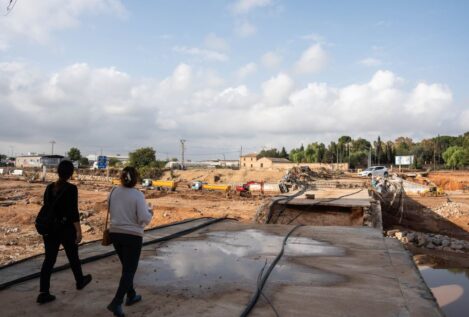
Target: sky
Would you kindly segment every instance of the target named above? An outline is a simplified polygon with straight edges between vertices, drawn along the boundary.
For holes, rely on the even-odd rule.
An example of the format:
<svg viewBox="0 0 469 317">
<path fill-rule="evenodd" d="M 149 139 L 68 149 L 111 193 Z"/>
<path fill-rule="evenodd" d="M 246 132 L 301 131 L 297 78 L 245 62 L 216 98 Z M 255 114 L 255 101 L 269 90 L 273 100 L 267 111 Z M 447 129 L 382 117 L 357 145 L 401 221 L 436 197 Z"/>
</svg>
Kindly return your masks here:
<svg viewBox="0 0 469 317">
<path fill-rule="evenodd" d="M 416 140 L 437 135 L 459 135 L 469 130 L 469 86 L 467 78 L 469 67 L 469 1 L 440 1 L 424 0 L 406 1 L 220 0 L 191 1 L 57 0 L 17 0 L 11 11 L 7 10 L 9 0 L 0 0 L 0 153 L 19 155 L 30 152 L 50 153 L 53 139 L 55 153 L 62 154 L 77 146 L 83 154 L 125 154 L 140 147 L 153 146 L 159 159 L 180 157 L 181 139 L 185 140 L 185 152 L 188 159 L 237 159 L 238 155 L 273 147 L 289 149 L 317 141 L 327 143 L 342 135 L 387 140 L 406 135 Z"/>
</svg>

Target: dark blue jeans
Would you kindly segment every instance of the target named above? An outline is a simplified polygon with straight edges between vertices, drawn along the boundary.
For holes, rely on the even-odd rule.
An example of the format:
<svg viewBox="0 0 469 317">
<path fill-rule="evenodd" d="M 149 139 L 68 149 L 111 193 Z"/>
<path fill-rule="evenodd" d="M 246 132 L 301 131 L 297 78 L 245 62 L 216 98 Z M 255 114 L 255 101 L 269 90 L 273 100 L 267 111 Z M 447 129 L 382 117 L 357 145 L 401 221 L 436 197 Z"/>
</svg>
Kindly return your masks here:
<svg viewBox="0 0 469 317">
<path fill-rule="evenodd" d="M 75 242 L 76 238 L 76 231 L 73 225 L 64 225 L 58 232 L 43 237 L 45 248 L 45 256 L 40 275 L 40 292 L 49 292 L 51 275 L 56 261 L 60 245 L 63 245 L 67 257 L 74 276 L 77 283 L 81 283 L 83 279 L 83 275 L 78 253 L 78 246 Z"/>
<path fill-rule="evenodd" d="M 139 260 L 142 246 L 142 237 L 134 235 L 118 233 L 110 233 L 111 240 L 122 265 L 122 271 L 118 289 L 112 302 L 113 305 L 118 305 L 122 304 L 125 294 L 129 298 L 133 297 L 136 293 L 134 289 L 133 282 L 134 277 L 137 270 Z"/>
</svg>

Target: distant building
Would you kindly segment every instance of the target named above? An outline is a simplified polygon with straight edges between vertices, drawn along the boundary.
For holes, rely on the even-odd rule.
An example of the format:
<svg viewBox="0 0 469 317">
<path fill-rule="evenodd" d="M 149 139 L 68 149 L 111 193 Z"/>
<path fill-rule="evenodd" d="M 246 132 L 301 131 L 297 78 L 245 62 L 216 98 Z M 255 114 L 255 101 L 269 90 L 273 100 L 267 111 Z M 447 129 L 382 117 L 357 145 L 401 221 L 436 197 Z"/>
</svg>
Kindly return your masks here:
<svg viewBox="0 0 469 317">
<path fill-rule="evenodd" d="M 42 168 L 43 166 L 50 167 L 57 167 L 60 162 L 64 159 L 64 156 L 58 155 L 26 155 L 24 156 L 17 156 L 15 160 L 15 167 L 20 168 L 25 168 L 29 167 Z"/>
<path fill-rule="evenodd" d="M 263 157 L 258 159 L 257 154 L 253 153 L 252 154 L 248 154 L 240 157 L 240 164 L 241 164 L 240 168 L 247 169 L 253 168 L 254 169 L 266 168 L 281 167 L 280 165 L 290 163 L 288 164 L 292 164 L 292 162 L 285 158 L 279 158 Z"/>
<path fill-rule="evenodd" d="M 257 154 L 255 153 L 250 153 L 252 154 L 247 154 L 240 157 L 240 168 L 254 168 L 257 161 Z"/>
<path fill-rule="evenodd" d="M 289 160 L 285 158 L 276 158 L 264 157 L 259 159 L 258 159 L 255 165 L 258 168 L 265 168 L 280 167 L 279 165 L 285 164 L 289 164 L 293 163 Z"/>
<path fill-rule="evenodd" d="M 190 168 L 188 167 L 197 168 L 210 168 L 225 167 L 229 168 L 238 167 L 239 165 L 239 161 L 237 160 L 218 160 L 196 161 L 191 161 L 189 160 L 184 162 L 184 168 Z M 177 161 L 171 161 L 166 163 L 165 168 L 178 169 L 180 169 L 182 166 L 181 162 Z"/>
</svg>

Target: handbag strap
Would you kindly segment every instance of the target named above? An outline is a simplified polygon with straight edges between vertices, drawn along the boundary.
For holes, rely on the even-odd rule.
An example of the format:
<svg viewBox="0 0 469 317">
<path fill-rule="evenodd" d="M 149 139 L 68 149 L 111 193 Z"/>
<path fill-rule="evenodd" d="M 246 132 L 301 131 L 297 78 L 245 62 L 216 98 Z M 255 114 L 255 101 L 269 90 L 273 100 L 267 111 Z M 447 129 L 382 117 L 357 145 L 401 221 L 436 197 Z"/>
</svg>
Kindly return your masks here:
<svg viewBox="0 0 469 317">
<path fill-rule="evenodd" d="M 111 197 L 113 192 L 116 187 L 113 187 L 110 193 L 108 200 L 108 205 L 106 217 L 104 229 L 103 231 L 107 229 L 108 222 L 110 211 Z"/>
</svg>

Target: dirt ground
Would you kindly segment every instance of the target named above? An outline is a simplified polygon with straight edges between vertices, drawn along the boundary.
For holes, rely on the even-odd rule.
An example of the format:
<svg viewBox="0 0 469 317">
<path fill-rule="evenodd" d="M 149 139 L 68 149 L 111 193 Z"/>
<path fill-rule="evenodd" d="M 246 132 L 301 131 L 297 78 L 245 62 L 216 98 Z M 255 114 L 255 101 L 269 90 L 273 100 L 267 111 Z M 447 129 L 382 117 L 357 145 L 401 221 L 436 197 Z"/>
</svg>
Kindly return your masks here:
<svg viewBox="0 0 469 317">
<path fill-rule="evenodd" d="M 179 184 L 175 192 L 161 192 L 154 190 L 144 190 L 147 201 L 153 206 L 154 216 L 149 227 L 153 227 L 164 224 L 191 218 L 228 216 L 244 222 L 252 222 L 258 207 L 264 203 L 266 198 L 256 197 L 248 198 L 217 192 L 194 192 L 186 186 L 193 180 L 199 180 L 211 183 L 238 184 L 249 181 L 278 182 L 285 174 L 284 170 L 259 171 L 220 169 L 211 170 L 194 170 L 167 172 L 161 178 L 177 180 Z M 405 203 L 405 213 L 402 220 L 399 215 L 394 212 L 389 213 L 383 212 L 384 222 L 386 231 L 392 229 L 411 230 L 419 232 L 443 234 L 453 238 L 469 241 L 469 192 L 463 189 L 469 181 L 469 172 L 436 172 L 427 176 L 435 182 L 439 181 L 446 186 L 459 184 L 456 191 L 446 190 L 446 195 L 441 197 L 433 197 L 407 196 Z M 5 178 L 0 178 L 0 266 L 43 252 L 42 240 L 35 230 L 33 223 L 42 203 L 42 197 L 46 183 L 29 183 L 23 180 Z M 84 242 L 101 239 L 107 204 L 107 196 L 111 188 L 111 184 L 86 181 L 77 183 L 79 190 L 79 206 Z M 469 259 L 465 255 L 414 247 L 408 247 L 418 261 L 439 265 L 455 265 L 459 267 L 469 266 Z M 352 178 L 336 180 L 346 182 Z"/>
<path fill-rule="evenodd" d="M 441 171 L 437 172 L 433 172 L 428 175 L 428 178 L 434 182 L 438 186 L 447 191 L 464 190 L 469 191 L 469 171 Z"/>
<path fill-rule="evenodd" d="M 221 217 L 225 216 L 247 222 L 253 221 L 258 206 L 262 204 L 265 198 L 257 197 L 247 198 L 234 195 L 227 195 L 221 192 L 196 192 L 189 189 L 186 185 L 193 180 L 199 180 L 213 182 L 216 175 L 219 179 L 217 183 L 237 184 L 253 180 L 268 182 L 279 182 L 285 171 L 239 171 L 228 169 L 215 169 L 213 170 L 199 170 L 175 171 L 172 178 L 169 173 L 162 178 L 180 181 L 176 191 L 161 192 L 154 190 L 143 190 L 148 202 L 152 205 L 154 216 L 148 228 L 185 219 L 204 217 Z M 23 180 L 0 178 L 0 266 L 9 263 L 37 254 L 44 252 L 41 237 L 37 234 L 33 224 L 36 216 L 42 204 L 42 196 L 47 183 L 29 183 Z M 101 238 L 107 207 L 107 196 L 111 188 L 111 184 L 94 182 L 73 182 L 78 185 L 79 193 L 79 206 L 83 236 L 83 242 L 93 241 Z"/>
<path fill-rule="evenodd" d="M 177 170 L 170 172 L 165 172 L 161 178 L 165 180 L 172 180 L 186 182 L 197 180 L 210 183 L 241 184 L 249 181 L 266 182 L 277 182 L 285 175 L 286 171 L 281 169 L 275 170 L 250 170 L 244 169 L 240 170 L 224 169 L 193 169 L 189 170 Z"/>
<path fill-rule="evenodd" d="M 466 189 L 469 184 L 469 172 L 465 171 L 455 171 L 447 172 L 443 171 L 441 172 L 432 172 L 427 176 L 436 184 L 445 190 L 445 195 L 437 197 L 423 197 L 416 194 L 408 194 L 404 202 L 404 214 L 402 215 L 395 210 L 389 211 L 383 210 L 383 216 L 384 223 L 386 231 L 395 229 L 432 234 L 444 235 L 450 238 L 466 241 L 469 241 L 469 191 Z M 408 244 L 408 249 L 414 254 L 414 258 L 418 264 L 426 265 L 434 267 L 461 267 L 465 268 L 469 267 L 469 251 L 456 253 L 449 250 L 429 249 L 425 247 L 418 247 L 414 244 Z"/>
</svg>

